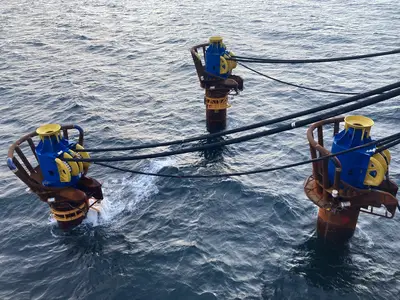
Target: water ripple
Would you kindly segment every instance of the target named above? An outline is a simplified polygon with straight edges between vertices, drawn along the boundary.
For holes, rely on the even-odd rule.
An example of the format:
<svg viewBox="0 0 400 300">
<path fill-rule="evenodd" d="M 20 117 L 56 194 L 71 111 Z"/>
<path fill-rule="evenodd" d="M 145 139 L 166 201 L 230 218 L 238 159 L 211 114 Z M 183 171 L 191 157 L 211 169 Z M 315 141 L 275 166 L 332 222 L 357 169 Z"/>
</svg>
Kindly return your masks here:
<svg viewBox="0 0 400 300">
<path fill-rule="evenodd" d="M 103 182 L 105 197 L 102 218 L 89 217 L 82 225 L 68 233 L 61 232 L 49 214 L 47 205 L 39 201 L 5 166 L 0 165 L 0 299 L 357 299 L 398 299 L 400 275 L 396 256 L 400 245 L 395 234 L 400 221 L 396 218 L 387 221 L 362 215 L 355 235 L 350 244 L 340 248 L 319 244 L 315 236 L 316 208 L 307 200 L 302 187 L 304 179 L 312 172 L 310 166 L 264 174 L 231 178 L 215 178 L 206 180 L 163 178 L 124 174 L 95 166 L 91 167 L 92 175 Z M 50 1 L 4 0 L 0 8 L 0 115 L 0 150 L 3 159 L 11 142 L 46 122 L 74 123 L 81 125 L 87 133 L 86 143 L 92 147 L 122 146 L 167 140 L 205 133 L 203 97 L 189 51 L 190 46 L 204 42 L 212 35 L 222 34 L 229 49 L 240 55 L 292 58 L 333 56 L 383 51 L 398 47 L 400 5 L 392 0 L 375 2 L 327 0 L 318 2 L 305 0 L 295 2 L 258 0 L 247 3 L 235 0 L 223 5 L 214 1 L 128 1 L 122 0 Z M 176 158 L 123 163 L 117 165 L 150 172 L 209 174 L 269 167 L 309 158 L 304 127 L 293 131 L 215 150 L 183 155 Z M 281 79 L 309 86 L 347 91 L 363 91 L 398 81 L 398 57 L 387 57 L 335 64 L 280 66 L 257 65 L 256 69 Z M 269 81 L 239 67 L 234 71 L 245 78 L 245 91 L 231 100 L 228 127 L 233 128 L 337 100 L 342 97 L 308 92 Z M 370 108 L 356 111 L 374 118 L 373 136 L 380 137 L 397 132 L 399 106 L 395 99 Z M 398 182 L 400 161 L 394 150 L 391 166 L 391 178 Z"/>
</svg>

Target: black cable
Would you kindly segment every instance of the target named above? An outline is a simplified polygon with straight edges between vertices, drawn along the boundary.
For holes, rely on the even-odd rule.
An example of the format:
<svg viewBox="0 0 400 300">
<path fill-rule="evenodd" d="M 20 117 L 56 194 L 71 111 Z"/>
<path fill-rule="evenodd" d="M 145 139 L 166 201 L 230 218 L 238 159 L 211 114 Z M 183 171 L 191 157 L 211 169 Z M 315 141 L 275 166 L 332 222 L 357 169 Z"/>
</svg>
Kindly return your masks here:
<svg viewBox="0 0 400 300">
<path fill-rule="evenodd" d="M 89 209 L 97 203 L 100 201 L 96 199 L 89 207 L 88 205 L 88 209 L 86 212 L 78 207 L 72 206 L 70 203 L 65 201 L 65 203 L 67 203 L 71 208 L 76 209 L 86 215 L 87 215 L 87 214 L 89 211 Z"/>
<path fill-rule="evenodd" d="M 95 204 L 101 202 L 97 199 L 88 207 L 90 210 L 91 207 L 95 205 Z"/>
<path fill-rule="evenodd" d="M 71 208 L 76 209 L 86 215 L 87 212 L 86 212 L 83 210 L 79 208 L 79 206 L 76 207 L 70 204 L 69 202 L 65 201 L 65 203 L 67 203 Z"/>
<path fill-rule="evenodd" d="M 262 173 L 285 169 L 319 161 L 331 158 L 337 156 L 341 155 L 361 149 L 370 146 L 383 144 L 387 140 L 391 140 L 397 138 L 397 143 L 400 143 L 400 133 L 398 133 L 375 141 L 374 141 L 345 150 L 336 153 L 321 157 L 317 158 L 290 164 L 270 168 L 262 169 L 240 172 L 227 173 L 210 175 L 175 175 L 163 174 L 133 170 L 125 168 L 122 168 L 98 162 L 94 162 L 96 164 L 116 170 L 135 174 L 153 176 L 159 177 L 176 178 L 208 178 L 227 177 L 247 175 Z"/>
<path fill-rule="evenodd" d="M 392 84 L 350 97 L 341 100 L 316 107 L 269 120 L 248 125 L 225 131 L 182 139 L 164 142 L 150 143 L 140 145 L 121 147 L 99 148 L 86 148 L 82 150 L 76 149 L 75 152 L 98 152 L 117 151 L 136 150 L 148 148 L 152 148 L 187 143 L 195 141 L 210 139 L 226 135 L 245 131 L 289 120 L 294 118 L 303 116 L 349 103 L 394 89 L 400 87 L 400 81 Z"/>
<path fill-rule="evenodd" d="M 390 142 L 376 150 L 376 153 L 380 153 L 387 149 L 392 147 L 395 146 L 400 143 L 400 141 L 399 140 L 395 140 L 391 142 Z"/>
<path fill-rule="evenodd" d="M 212 148 L 219 147 L 242 142 L 294 129 L 300 127 L 335 116 L 374 104 L 381 102 L 400 95 L 400 88 L 397 88 L 386 93 L 344 107 L 338 108 L 316 116 L 281 126 L 271 129 L 251 134 L 225 141 L 218 142 L 195 147 L 181 149 L 173 151 L 166 151 L 157 153 L 129 156 L 84 159 L 70 158 L 60 158 L 65 161 L 88 162 L 100 162 L 123 161 L 137 160 L 169 156 L 205 150 Z"/>
<path fill-rule="evenodd" d="M 400 139 L 396 137 L 392 137 L 394 138 L 389 138 L 383 143 L 377 145 L 378 148 L 375 151 L 375 153 L 379 153 L 385 150 L 386 149 L 390 148 L 394 146 L 395 146 L 400 143 Z M 391 145 L 384 149 L 382 149 L 382 148 L 387 146 L 390 142 Z"/>
<path fill-rule="evenodd" d="M 318 63 L 329 62 L 344 61 L 351 60 L 368 58 L 396 54 L 400 53 L 400 49 L 395 49 L 393 50 L 369 54 L 349 56 L 341 57 L 326 58 L 314 59 L 275 59 L 261 58 L 253 57 L 239 56 L 235 55 L 228 59 L 229 60 L 248 62 L 261 63 L 283 63 L 287 64 L 310 63 Z"/>
<path fill-rule="evenodd" d="M 340 92 L 327 90 L 314 88 L 299 85 L 281 80 L 265 74 L 260 72 L 245 65 L 239 62 L 238 63 L 238 64 L 251 71 L 257 74 L 277 82 L 291 86 L 303 89 L 308 90 L 319 92 L 334 94 L 349 95 L 357 95 L 360 93 L 350 92 Z"/>
</svg>

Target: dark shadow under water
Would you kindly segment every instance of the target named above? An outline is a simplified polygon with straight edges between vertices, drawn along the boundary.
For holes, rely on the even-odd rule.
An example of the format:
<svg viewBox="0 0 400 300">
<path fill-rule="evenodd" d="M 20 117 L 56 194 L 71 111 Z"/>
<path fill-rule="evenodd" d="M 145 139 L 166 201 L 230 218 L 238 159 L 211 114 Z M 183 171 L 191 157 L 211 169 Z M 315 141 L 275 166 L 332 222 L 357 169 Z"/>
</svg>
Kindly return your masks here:
<svg viewBox="0 0 400 300">
<path fill-rule="evenodd" d="M 274 272 L 278 275 L 273 279 L 264 281 L 262 289 L 262 299 L 321 299 L 337 299 L 339 296 L 342 299 L 350 299 L 355 296 L 354 291 L 355 282 L 360 275 L 360 269 L 352 262 L 350 246 L 348 243 L 336 244 L 328 243 L 318 238 L 315 234 L 306 241 L 294 248 L 294 252 L 284 265 L 289 267 L 288 269 L 284 268 L 277 268 Z M 326 291 L 330 292 L 330 296 L 326 298 Z M 269 270 L 266 272 L 271 273 L 270 265 L 267 263 Z"/>
<path fill-rule="evenodd" d="M 323 288 L 324 290 L 341 289 L 348 287 L 352 285 L 359 272 L 358 268 L 352 261 L 351 256 L 350 245 L 347 243 L 330 243 L 314 236 L 298 247 L 295 252 L 295 256 L 292 261 L 295 265 L 292 269 L 292 271 L 305 277 L 310 284 Z"/>
</svg>

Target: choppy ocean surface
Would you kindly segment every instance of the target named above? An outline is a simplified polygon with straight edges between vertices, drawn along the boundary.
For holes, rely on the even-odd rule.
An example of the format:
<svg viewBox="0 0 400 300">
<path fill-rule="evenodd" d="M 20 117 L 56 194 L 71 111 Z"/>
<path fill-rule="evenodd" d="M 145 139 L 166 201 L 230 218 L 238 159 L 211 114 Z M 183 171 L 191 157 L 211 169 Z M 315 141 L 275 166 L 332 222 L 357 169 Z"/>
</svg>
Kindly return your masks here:
<svg viewBox="0 0 400 300">
<path fill-rule="evenodd" d="M 62 233 L 49 218 L 49 209 L 7 169 L 5 159 L 9 144 L 42 124 L 51 122 L 80 124 L 86 131 L 86 147 L 141 144 L 145 142 L 162 141 L 205 133 L 205 112 L 203 97 L 189 51 L 190 46 L 207 41 L 209 36 L 221 34 L 228 48 L 239 55 L 285 58 L 327 57 L 384 51 L 399 47 L 400 5 L 398 1 L 327 1 L 212 1 L 36 0 L 0 0 L 0 152 L 3 162 L 0 167 L 0 299 L 353 299 L 400 299 L 400 216 L 387 220 L 362 214 L 355 235 L 348 245 L 332 249 L 319 244 L 315 236 L 317 209 L 305 197 L 302 186 L 304 180 L 311 172 L 311 166 L 252 176 L 225 179 L 191 180 L 158 178 L 126 174 L 96 166 L 91 167 L 91 175 L 104 183 L 104 215 L 99 221 L 91 218 L 70 233 Z M 218 153 L 196 153 L 161 159 L 124 163 L 117 165 L 145 171 L 181 172 L 206 174 L 254 169 L 307 159 L 309 154 L 304 127 L 286 133 L 226 147 Z M 281 79 L 315 87 L 357 92 L 379 87 L 399 80 L 399 55 L 357 61 L 312 65 L 261 65 L 254 68 Z M 228 127 L 233 128 L 344 98 L 339 96 L 311 92 L 277 84 L 239 67 L 233 72 L 245 78 L 245 90 L 231 100 L 232 106 L 228 113 Z M 356 112 L 374 118 L 373 136 L 377 138 L 398 132 L 400 106 L 397 98 Z M 395 147 L 392 151 L 391 175 L 400 184 L 400 151 Z"/>
</svg>

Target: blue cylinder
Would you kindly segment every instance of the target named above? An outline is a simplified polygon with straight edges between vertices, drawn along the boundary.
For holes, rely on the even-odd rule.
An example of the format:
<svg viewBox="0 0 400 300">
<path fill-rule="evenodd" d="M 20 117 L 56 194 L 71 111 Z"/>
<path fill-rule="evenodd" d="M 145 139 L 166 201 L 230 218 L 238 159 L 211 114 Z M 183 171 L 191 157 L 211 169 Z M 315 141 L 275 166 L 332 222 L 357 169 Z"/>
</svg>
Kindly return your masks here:
<svg viewBox="0 0 400 300">
<path fill-rule="evenodd" d="M 55 187 L 75 187 L 82 174 L 76 171 L 77 166 L 76 162 L 66 162 L 61 160 L 60 158 L 68 156 L 70 151 L 68 148 L 69 142 L 62 137 L 60 132 L 61 126 L 58 124 L 48 124 L 38 128 L 36 132 L 38 133 L 41 139 L 35 150 L 41 170 L 43 178 L 42 184 L 46 186 Z"/>
<path fill-rule="evenodd" d="M 230 74 L 232 70 L 236 65 L 227 60 L 230 56 L 231 52 L 227 51 L 222 38 L 218 36 L 210 37 L 210 44 L 206 50 L 205 59 L 205 70 L 209 73 L 223 78 L 227 78 Z"/>
<path fill-rule="evenodd" d="M 364 182 L 368 173 L 372 172 L 371 176 L 378 175 L 373 173 L 369 168 L 371 157 L 374 153 L 375 149 L 374 145 L 367 147 L 341 155 L 337 156 L 342 165 L 341 180 L 355 187 L 363 189 L 367 187 Z M 363 116 L 350 116 L 345 118 L 345 129 L 337 134 L 334 138 L 331 151 L 333 154 L 339 152 L 358 146 L 371 142 L 370 131 L 374 123 L 372 120 Z M 329 178 L 332 183 L 334 179 L 335 167 L 331 160 L 329 163 Z"/>
</svg>

